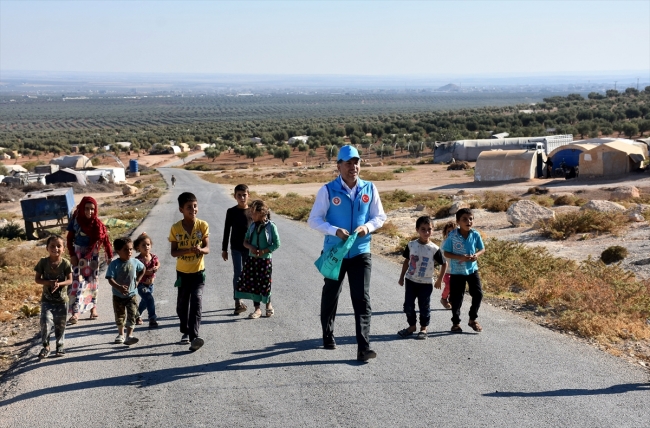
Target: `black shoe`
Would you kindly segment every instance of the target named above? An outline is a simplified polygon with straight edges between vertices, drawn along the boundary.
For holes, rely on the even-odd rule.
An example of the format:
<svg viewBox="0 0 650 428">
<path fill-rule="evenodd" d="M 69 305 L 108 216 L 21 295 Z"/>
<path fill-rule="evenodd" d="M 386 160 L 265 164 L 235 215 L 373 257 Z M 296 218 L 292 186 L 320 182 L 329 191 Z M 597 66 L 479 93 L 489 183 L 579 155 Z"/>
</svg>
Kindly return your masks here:
<svg viewBox="0 0 650 428">
<path fill-rule="evenodd" d="M 156 320 L 150 320 L 149 323 L 149 328 L 158 328 L 159 326 L 159 325 Z"/>
<path fill-rule="evenodd" d="M 332 350 L 336 349 L 336 343 L 333 335 L 328 335 L 330 336 L 325 336 L 323 339 L 323 345 L 324 349 Z"/>
<path fill-rule="evenodd" d="M 367 350 L 359 350 L 357 356 L 357 360 L 360 361 L 367 361 L 370 359 L 376 358 L 377 355 L 375 351 L 369 349 Z"/>
<path fill-rule="evenodd" d="M 182 344 L 189 344 L 190 342 L 189 335 L 185 334 L 183 334 L 181 339 L 180 342 Z"/>
<path fill-rule="evenodd" d="M 202 339 L 203 338 L 197 337 L 191 341 L 191 345 L 189 349 L 189 351 L 194 352 L 199 349 L 204 345 L 204 340 Z"/>
</svg>

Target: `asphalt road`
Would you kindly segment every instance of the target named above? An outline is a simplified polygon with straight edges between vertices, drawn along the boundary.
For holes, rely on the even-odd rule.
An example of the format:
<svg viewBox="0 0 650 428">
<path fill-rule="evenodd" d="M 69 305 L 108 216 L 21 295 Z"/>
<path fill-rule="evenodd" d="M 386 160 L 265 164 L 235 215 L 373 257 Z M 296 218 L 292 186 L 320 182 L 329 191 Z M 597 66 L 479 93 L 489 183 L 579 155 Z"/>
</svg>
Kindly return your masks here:
<svg viewBox="0 0 650 428">
<path fill-rule="evenodd" d="M 485 332 L 450 335 L 450 313 L 437 305 L 439 291 L 434 291 L 432 321 L 428 340 L 402 339 L 395 333 L 406 325 L 402 309 L 403 291 L 397 284 L 400 267 L 377 256 L 373 261 L 371 342 L 379 357 L 367 364 L 357 363 L 353 316 L 348 290 L 343 290 L 336 327 L 338 350 L 322 350 L 319 305 L 322 280 L 312 264 L 320 252 L 322 237 L 305 225 L 274 216 L 283 244 L 274 257 L 274 317 L 254 320 L 232 315 L 232 263 L 221 260 L 221 237 L 226 208 L 235 204 L 227 189 L 207 183 L 184 170 L 172 170 L 178 179 L 177 186 L 161 199 L 136 233 L 145 231 L 153 237 L 154 251 L 162 260 L 154 294 L 162 327 L 156 330 L 136 329 L 140 342 L 131 347 L 111 343 L 116 335 L 110 299 L 110 288 L 104 279 L 100 284 L 99 321 L 83 320 L 66 331 L 67 356 L 38 361 L 36 345 L 3 384 L 0 399 L 0 427 L 80 426 L 328 426 L 587 427 L 640 427 L 650 425 L 650 386 L 646 372 L 612 356 L 485 304 L 479 314 Z M 204 347 L 194 354 L 181 344 L 175 313 L 174 265 L 167 240 L 170 225 L 181 218 L 175 198 L 182 191 L 193 191 L 199 198 L 199 216 L 211 225 L 211 254 L 207 256 L 207 283 L 204 296 L 201 335 L 207 340 Z M 172 171 L 161 167 L 162 174 L 169 180 Z M 462 323 L 466 326 L 467 298 Z"/>
</svg>

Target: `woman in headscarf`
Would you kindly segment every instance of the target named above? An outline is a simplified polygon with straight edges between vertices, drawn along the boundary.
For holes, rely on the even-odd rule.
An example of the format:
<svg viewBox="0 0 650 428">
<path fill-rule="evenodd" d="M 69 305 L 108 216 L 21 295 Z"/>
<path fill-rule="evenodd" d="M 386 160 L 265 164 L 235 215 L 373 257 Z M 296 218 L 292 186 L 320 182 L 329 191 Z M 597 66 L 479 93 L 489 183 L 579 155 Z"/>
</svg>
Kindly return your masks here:
<svg viewBox="0 0 650 428">
<path fill-rule="evenodd" d="M 99 250 L 102 245 L 105 251 L 105 256 L 108 262 L 113 257 L 113 253 L 106 227 L 98 217 L 98 209 L 96 199 L 85 195 L 76 208 L 68 225 L 67 245 L 73 270 L 73 282 L 69 289 L 71 303 L 69 311 L 72 315 L 69 320 L 69 324 L 76 324 L 80 313 L 90 310 L 90 319 L 96 319 L 98 316 L 96 308 L 97 302 L 97 292 L 99 269 Z"/>
</svg>

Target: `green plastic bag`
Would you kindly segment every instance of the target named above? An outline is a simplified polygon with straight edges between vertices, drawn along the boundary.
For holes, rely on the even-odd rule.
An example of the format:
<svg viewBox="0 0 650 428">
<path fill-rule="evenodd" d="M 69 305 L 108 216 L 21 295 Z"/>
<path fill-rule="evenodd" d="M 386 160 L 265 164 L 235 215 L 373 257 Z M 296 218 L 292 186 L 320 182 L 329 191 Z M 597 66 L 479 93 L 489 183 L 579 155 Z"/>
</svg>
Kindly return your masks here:
<svg viewBox="0 0 650 428">
<path fill-rule="evenodd" d="M 351 234 L 346 241 L 342 241 L 322 254 L 314 263 L 322 275 L 326 278 L 334 280 L 338 280 L 342 263 L 344 257 L 349 251 L 353 245 L 357 237 L 358 233 Z"/>
</svg>

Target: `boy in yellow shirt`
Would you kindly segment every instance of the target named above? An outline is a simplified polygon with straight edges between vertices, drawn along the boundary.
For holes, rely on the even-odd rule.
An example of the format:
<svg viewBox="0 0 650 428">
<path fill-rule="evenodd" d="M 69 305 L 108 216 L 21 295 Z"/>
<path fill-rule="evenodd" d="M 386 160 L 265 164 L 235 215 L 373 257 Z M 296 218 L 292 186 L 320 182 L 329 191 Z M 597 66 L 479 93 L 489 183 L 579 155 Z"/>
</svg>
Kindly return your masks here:
<svg viewBox="0 0 650 428">
<path fill-rule="evenodd" d="M 177 258 L 176 268 L 177 272 L 177 279 L 175 285 L 178 289 L 177 306 L 176 310 L 180 321 L 180 330 L 182 334 L 181 343 L 186 344 L 191 343 L 189 350 L 193 352 L 199 349 L 204 344 L 204 340 L 199 336 L 201 317 L 203 288 L 205 284 L 204 255 L 209 254 L 209 228 L 208 223 L 197 218 L 198 208 L 198 202 L 195 195 L 185 191 L 178 196 L 179 210 L 183 215 L 183 219 L 171 226 L 169 240 L 171 244 L 171 256 Z"/>
</svg>

